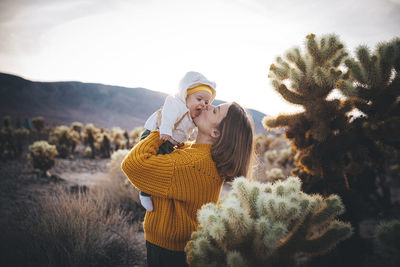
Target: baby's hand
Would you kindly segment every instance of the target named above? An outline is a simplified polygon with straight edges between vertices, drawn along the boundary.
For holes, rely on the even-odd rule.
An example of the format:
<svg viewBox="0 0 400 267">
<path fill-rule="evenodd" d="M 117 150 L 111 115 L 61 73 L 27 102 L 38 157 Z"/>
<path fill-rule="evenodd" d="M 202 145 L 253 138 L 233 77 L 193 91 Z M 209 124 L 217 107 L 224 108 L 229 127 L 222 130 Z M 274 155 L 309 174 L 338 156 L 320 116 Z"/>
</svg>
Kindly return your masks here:
<svg viewBox="0 0 400 267">
<path fill-rule="evenodd" d="M 171 140 L 171 136 L 170 136 L 166 134 L 161 134 L 160 137 L 160 139 L 164 141 L 164 142 L 169 141 Z"/>
<path fill-rule="evenodd" d="M 183 143 L 178 143 L 177 146 L 179 148 L 183 147 L 185 144 Z"/>
</svg>

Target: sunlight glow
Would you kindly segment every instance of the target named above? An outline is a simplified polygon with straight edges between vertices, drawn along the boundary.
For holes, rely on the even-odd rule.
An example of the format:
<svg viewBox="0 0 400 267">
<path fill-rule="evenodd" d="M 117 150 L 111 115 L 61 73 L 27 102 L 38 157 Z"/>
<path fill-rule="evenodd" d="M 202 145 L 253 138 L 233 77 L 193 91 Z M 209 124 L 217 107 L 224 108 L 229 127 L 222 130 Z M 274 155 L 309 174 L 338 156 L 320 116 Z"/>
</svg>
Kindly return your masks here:
<svg viewBox="0 0 400 267">
<path fill-rule="evenodd" d="M 272 88 L 267 77 L 269 66 L 276 56 L 284 54 L 292 46 L 302 46 L 305 35 L 311 32 L 318 34 L 336 32 L 346 41 L 347 31 L 330 22 L 323 24 L 322 15 L 331 14 L 327 11 L 320 13 L 314 11 L 316 18 L 321 19 L 321 23 L 316 23 L 315 18 L 307 16 L 310 8 L 321 8 L 321 5 L 306 1 L 308 6 L 299 5 L 296 1 L 287 0 L 273 5 L 266 5 L 272 1 L 227 1 L 223 0 L 185 1 L 180 0 L 162 1 L 116 1 L 112 6 L 108 6 L 107 1 L 99 1 L 94 10 L 94 2 L 74 0 L 57 4 L 43 0 L 45 4 L 23 9 L 6 27 L 14 26 L 13 33 L 10 37 L 8 51 L 0 51 L 0 71 L 14 73 L 29 79 L 45 81 L 69 80 L 100 83 L 130 87 L 141 87 L 170 94 L 175 93 L 179 81 L 188 70 L 199 71 L 217 83 L 217 100 L 236 101 L 248 108 L 253 108 L 270 115 L 298 111 L 299 107 L 287 104 Z M 350 39 L 351 45 L 358 42 Z M 32 28 L 29 32 L 27 23 Z M 24 38 L 23 43 L 17 40 Z"/>
</svg>

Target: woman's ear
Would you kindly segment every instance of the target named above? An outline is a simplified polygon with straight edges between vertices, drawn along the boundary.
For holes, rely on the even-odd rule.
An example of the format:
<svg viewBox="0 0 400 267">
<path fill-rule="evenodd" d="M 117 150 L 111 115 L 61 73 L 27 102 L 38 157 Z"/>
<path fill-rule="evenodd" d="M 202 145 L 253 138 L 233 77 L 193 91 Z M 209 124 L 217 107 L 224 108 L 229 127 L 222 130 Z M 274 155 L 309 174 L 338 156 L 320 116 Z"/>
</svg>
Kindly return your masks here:
<svg viewBox="0 0 400 267">
<path fill-rule="evenodd" d="M 214 138 L 219 138 L 220 135 L 220 131 L 217 129 L 213 129 L 211 133 L 211 137 Z"/>
</svg>

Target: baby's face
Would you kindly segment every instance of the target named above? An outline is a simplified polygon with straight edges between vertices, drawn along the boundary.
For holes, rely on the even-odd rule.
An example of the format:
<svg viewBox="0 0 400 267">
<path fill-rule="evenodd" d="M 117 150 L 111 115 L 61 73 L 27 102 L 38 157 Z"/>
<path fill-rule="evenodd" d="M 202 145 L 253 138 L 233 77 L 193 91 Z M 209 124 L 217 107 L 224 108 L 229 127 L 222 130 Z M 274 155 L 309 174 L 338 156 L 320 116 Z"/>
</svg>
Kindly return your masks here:
<svg viewBox="0 0 400 267">
<path fill-rule="evenodd" d="M 205 91 L 198 91 L 186 97 L 186 105 L 189 110 L 190 114 L 190 115 L 193 119 L 199 116 L 204 108 L 208 105 L 211 98 L 211 94 Z"/>
</svg>

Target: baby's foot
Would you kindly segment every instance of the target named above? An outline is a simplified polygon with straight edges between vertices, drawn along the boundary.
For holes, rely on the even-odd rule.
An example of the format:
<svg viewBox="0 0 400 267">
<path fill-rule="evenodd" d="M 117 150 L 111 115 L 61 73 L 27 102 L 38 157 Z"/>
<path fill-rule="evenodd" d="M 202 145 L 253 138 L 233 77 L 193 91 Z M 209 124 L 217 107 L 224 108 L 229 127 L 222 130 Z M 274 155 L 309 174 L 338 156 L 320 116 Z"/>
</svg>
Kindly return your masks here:
<svg viewBox="0 0 400 267">
<path fill-rule="evenodd" d="M 153 204 L 151 198 L 151 196 L 145 196 L 139 195 L 140 199 L 140 201 L 142 205 L 146 210 L 150 212 L 153 211 Z"/>
</svg>

